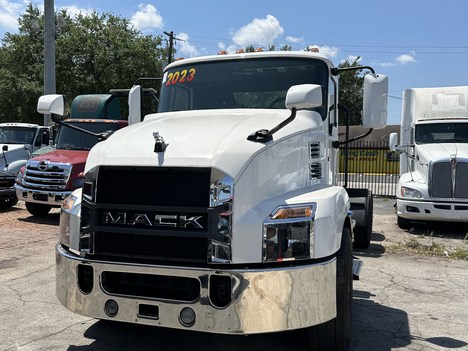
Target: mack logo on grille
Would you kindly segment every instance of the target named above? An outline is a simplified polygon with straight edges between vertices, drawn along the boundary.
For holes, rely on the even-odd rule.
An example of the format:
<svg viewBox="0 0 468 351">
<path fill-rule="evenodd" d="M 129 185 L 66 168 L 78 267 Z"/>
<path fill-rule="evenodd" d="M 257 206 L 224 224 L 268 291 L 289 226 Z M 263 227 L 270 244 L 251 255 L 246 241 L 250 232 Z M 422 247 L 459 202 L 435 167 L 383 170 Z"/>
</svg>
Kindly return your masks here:
<svg viewBox="0 0 468 351">
<path fill-rule="evenodd" d="M 204 230 L 206 225 L 206 217 L 201 215 L 181 214 L 162 214 L 140 213 L 117 212 L 103 211 L 101 215 L 101 224 L 108 225 L 144 227 L 176 228 Z"/>
</svg>

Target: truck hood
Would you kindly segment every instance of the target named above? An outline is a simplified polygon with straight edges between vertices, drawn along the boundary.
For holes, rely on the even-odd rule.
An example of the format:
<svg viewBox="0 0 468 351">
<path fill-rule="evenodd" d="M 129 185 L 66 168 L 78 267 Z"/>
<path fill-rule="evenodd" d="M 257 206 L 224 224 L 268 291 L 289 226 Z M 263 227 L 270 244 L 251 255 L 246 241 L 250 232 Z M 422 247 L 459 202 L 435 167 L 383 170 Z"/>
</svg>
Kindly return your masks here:
<svg viewBox="0 0 468 351">
<path fill-rule="evenodd" d="M 67 163 L 75 165 L 81 164 L 85 165 L 89 151 L 85 150 L 74 150 L 56 149 L 56 150 L 37 156 L 36 156 L 31 159 L 38 161 L 46 160 L 52 162 L 56 162 Z"/>
<path fill-rule="evenodd" d="M 255 154 L 266 148 L 291 135 L 304 132 L 311 129 L 324 128 L 319 115 L 315 112 L 307 111 L 299 111 L 295 120 L 273 135 L 273 141 L 266 143 L 248 141 L 246 137 L 260 129 L 266 129 L 270 130 L 290 116 L 290 111 L 286 110 L 236 109 L 234 110 L 204 110 L 163 113 L 146 116 L 144 122 L 136 124 L 115 132 L 109 139 L 96 145 L 91 151 L 86 166 L 85 172 L 97 165 L 119 165 L 185 167 L 214 167 L 236 178 L 248 163 L 249 159 Z M 157 131 L 168 145 L 165 152 L 154 152 L 155 140 L 153 135 Z"/>
<path fill-rule="evenodd" d="M 439 143 L 437 144 L 426 144 L 417 146 L 417 150 L 416 155 L 419 155 L 420 161 L 427 164 L 430 160 L 445 159 L 453 157 L 460 158 L 468 158 L 468 143 Z"/>
<path fill-rule="evenodd" d="M 29 158 L 29 154 L 27 150 L 24 149 L 24 144 L 0 144 L 0 169 L 4 170 L 3 169 L 5 165 L 5 158 L 6 156 L 6 160 L 10 165 L 19 160 L 24 160 L 23 162 Z M 5 152 L 1 151 L 4 145 L 8 145 L 8 151 Z"/>
</svg>

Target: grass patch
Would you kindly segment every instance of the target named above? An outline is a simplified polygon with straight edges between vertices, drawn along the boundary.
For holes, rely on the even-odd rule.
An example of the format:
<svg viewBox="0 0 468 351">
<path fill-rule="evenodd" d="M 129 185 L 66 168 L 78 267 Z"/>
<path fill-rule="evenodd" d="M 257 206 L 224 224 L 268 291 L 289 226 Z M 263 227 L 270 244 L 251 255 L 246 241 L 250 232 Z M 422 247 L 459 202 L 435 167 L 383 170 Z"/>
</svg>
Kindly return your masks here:
<svg viewBox="0 0 468 351">
<path fill-rule="evenodd" d="M 446 257 L 454 259 L 467 260 L 468 262 L 468 249 L 464 249 L 458 248 L 451 251 L 444 246 L 433 242 L 429 245 L 422 244 L 415 239 L 412 239 L 408 241 L 401 244 L 401 242 L 394 246 L 390 247 L 390 251 L 402 251 L 422 255 L 437 256 Z"/>
</svg>

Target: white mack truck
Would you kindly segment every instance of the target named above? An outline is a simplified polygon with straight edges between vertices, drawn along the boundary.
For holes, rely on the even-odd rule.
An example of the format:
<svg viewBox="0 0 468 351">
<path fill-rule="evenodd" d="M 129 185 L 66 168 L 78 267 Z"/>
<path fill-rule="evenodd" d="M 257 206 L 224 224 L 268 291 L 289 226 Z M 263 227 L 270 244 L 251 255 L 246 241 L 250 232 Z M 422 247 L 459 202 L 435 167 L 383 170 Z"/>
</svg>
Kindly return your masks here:
<svg viewBox="0 0 468 351">
<path fill-rule="evenodd" d="M 412 221 L 420 221 L 424 222 L 433 221 L 468 222 L 468 86 L 421 88 L 407 89 L 403 92 L 403 102 L 400 139 L 400 145 L 396 148 L 397 136 L 392 134 L 390 143 L 391 149 L 401 152 L 400 159 L 400 178 L 398 183 L 396 197 L 397 222 L 400 228 L 406 229 L 410 227 Z"/>
<path fill-rule="evenodd" d="M 337 185 L 338 119 L 338 69 L 322 54 L 309 52 L 260 52 L 200 57 L 176 61 L 165 68 L 157 114 L 149 114 L 140 122 L 118 131 L 90 151 L 86 164 L 84 185 L 64 201 L 60 223 L 60 241 L 56 247 L 56 293 L 61 303 L 73 312 L 95 318 L 215 333 L 248 334 L 307 329 L 311 348 L 345 350 L 350 343 L 353 272 L 358 275 L 359 261 L 353 261 L 352 236 L 354 225 L 360 227 L 364 242 L 370 239 L 372 213 L 370 192 L 356 192 L 356 211 L 361 219 L 353 220 L 348 190 Z M 371 128 L 385 126 L 388 84 L 386 76 L 367 74 L 364 85 L 364 124 Z M 63 113 L 63 103 L 59 97 L 46 97 L 39 104 L 43 113 Z M 133 87 L 130 101 L 131 120 L 139 120 L 139 87 Z"/>
</svg>

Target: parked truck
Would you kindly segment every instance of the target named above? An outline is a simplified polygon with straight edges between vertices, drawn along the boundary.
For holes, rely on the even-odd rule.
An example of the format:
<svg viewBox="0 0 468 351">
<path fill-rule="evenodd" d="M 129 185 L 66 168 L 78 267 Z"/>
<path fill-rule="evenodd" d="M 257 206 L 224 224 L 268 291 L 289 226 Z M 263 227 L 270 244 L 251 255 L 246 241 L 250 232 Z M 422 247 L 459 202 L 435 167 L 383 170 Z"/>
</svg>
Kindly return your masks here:
<svg viewBox="0 0 468 351">
<path fill-rule="evenodd" d="M 6 210 L 14 206 L 18 201 L 15 190 L 14 186 L 15 182 L 16 174 L 6 171 L 0 171 L 0 211 Z"/>
<path fill-rule="evenodd" d="M 56 248 L 56 291 L 59 301 L 72 312 L 95 318 L 199 331 L 240 335 L 306 329 L 312 349 L 345 350 L 350 342 L 353 274 L 359 275 L 359 260 L 353 260 L 352 243 L 354 224 L 369 228 L 368 223 L 354 223 L 369 220 L 368 193 L 359 193 L 357 212 L 365 214 L 353 220 L 348 190 L 337 185 L 338 117 L 338 76 L 341 72 L 322 54 L 309 52 L 258 52 L 245 54 L 207 56 L 176 61 L 165 68 L 157 114 L 146 115 L 143 121 L 118 131 L 92 149 L 86 162 L 83 187 L 65 199 L 61 212 L 59 242 Z M 373 73 L 364 77 L 364 124 L 370 128 L 385 126 L 388 84 L 387 77 Z M 42 113 L 63 114 L 61 99 L 45 96 L 40 105 Z M 139 86 L 134 86 L 129 110 L 140 111 L 131 104 L 139 101 Z"/>
<path fill-rule="evenodd" d="M 71 105 L 70 118 L 63 122 L 90 132 L 86 133 L 79 129 L 60 126 L 56 138 L 56 143 L 49 152 L 31 158 L 19 172 L 15 186 L 18 199 L 25 202 L 26 207 L 30 214 L 37 216 L 45 215 L 54 207 L 60 207 L 64 199 L 76 189 L 82 186 L 84 178 L 83 171 L 89 151 L 99 140 L 102 133 L 112 132 L 123 127 L 127 126 L 127 117 L 123 117 L 121 111 L 121 94 L 96 94 L 80 95 L 74 98 Z"/>
<path fill-rule="evenodd" d="M 424 88 L 406 89 L 403 93 L 403 100 L 400 139 L 399 145 L 396 149 L 397 135 L 392 135 L 390 144 L 392 149 L 400 152 L 400 175 L 396 195 L 397 199 L 396 206 L 398 227 L 408 229 L 413 221 L 432 222 L 430 221 L 468 222 L 468 86 L 449 87 Z"/>
<path fill-rule="evenodd" d="M 40 126 L 36 124 L 14 122 L 8 123 L 0 123 L 0 143 L 1 147 L 0 160 L 0 170 L 8 171 L 15 174 L 21 169 L 34 151 L 50 144 L 50 127 L 44 126 Z"/>
</svg>

